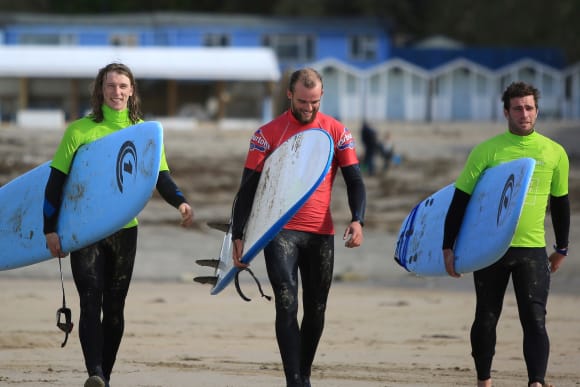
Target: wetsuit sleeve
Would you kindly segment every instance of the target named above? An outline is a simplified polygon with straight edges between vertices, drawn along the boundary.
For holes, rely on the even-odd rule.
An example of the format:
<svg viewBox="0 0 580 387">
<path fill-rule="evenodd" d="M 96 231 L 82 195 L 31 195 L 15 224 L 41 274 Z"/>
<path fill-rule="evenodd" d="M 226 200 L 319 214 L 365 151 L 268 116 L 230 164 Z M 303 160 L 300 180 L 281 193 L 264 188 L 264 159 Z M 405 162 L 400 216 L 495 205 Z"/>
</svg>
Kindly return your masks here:
<svg viewBox="0 0 580 387">
<path fill-rule="evenodd" d="M 234 201 L 234 204 L 232 212 L 232 240 L 238 239 L 242 239 L 245 227 L 250 214 L 261 173 L 252 169 L 244 168 L 241 185 Z"/>
<path fill-rule="evenodd" d="M 156 188 L 159 193 L 165 201 L 174 207 L 177 208 L 183 203 L 187 202 L 183 194 L 179 189 L 173 180 L 168 170 L 164 170 L 159 172 Z"/>
<path fill-rule="evenodd" d="M 351 221 L 359 221 L 364 226 L 364 220 L 366 204 L 366 191 L 360 170 L 359 164 L 355 164 L 340 168 L 347 188 L 348 202 L 352 217 Z"/>
<path fill-rule="evenodd" d="M 55 168 L 51 167 L 51 171 L 45 188 L 43 211 L 43 217 L 44 221 L 43 230 L 44 234 L 55 232 L 57 227 L 57 222 L 61 204 L 63 188 L 67 178 L 66 174 Z"/>
<path fill-rule="evenodd" d="M 554 230 L 557 248 L 564 248 L 568 247 L 569 240 L 570 216 L 570 204 L 568 194 L 560 197 L 550 196 L 550 206 L 552 221 L 552 223 Z"/>
<path fill-rule="evenodd" d="M 444 228 L 443 244 L 442 249 L 452 249 L 460 229 L 463 218 L 465 214 L 465 211 L 471 196 L 467 193 L 461 190 L 456 188 L 445 219 Z"/>
</svg>

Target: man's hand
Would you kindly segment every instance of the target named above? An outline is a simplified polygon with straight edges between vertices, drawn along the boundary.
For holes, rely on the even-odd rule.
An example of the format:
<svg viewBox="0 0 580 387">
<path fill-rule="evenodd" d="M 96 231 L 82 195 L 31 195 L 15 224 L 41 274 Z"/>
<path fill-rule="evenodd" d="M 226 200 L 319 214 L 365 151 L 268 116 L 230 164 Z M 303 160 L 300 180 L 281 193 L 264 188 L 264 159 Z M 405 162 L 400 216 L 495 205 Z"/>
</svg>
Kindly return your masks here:
<svg viewBox="0 0 580 387">
<path fill-rule="evenodd" d="M 566 256 L 557 252 L 553 252 L 549 257 L 548 259 L 550 263 L 550 271 L 553 273 L 557 271 L 563 263 L 564 260 Z"/>
<path fill-rule="evenodd" d="M 182 203 L 178 208 L 179 211 L 182 219 L 181 222 L 181 226 L 184 227 L 190 227 L 193 222 L 194 214 L 193 216 L 193 211 L 191 207 L 188 203 Z"/>
<path fill-rule="evenodd" d="M 56 232 L 52 232 L 52 233 L 45 234 L 46 241 L 46 245 L 50 252 L 53 257 L 63 258 L 64 257 L 68 254 L 63 252 L 61 247 L 60 238 Z"/>
<path fill-rule="evenodd" d="M 250 265 L 241 262 L 241 260 L 243 253 L 243 240 L 239 239 L 235 239 L 234 241 L 233 239 L 233 246 L 232 257 L 234 266 L 241 269 L 246 268 Z"/>
<path fill-rule="evenodd" d="M 457 278 L 461 277 L 461 274 L 457 273 L 455 270 L 455 257 L 454 253 L 452 249 L 443 249 L 443 253 L 445 268 L 448 275 L 452 277 Z"/>
<path fill-rule="evenodd" d="M 343 239 L 345 242 L 345 247 L 349 248 L 353 248 L 358 247 L 363 243 L 363 236 L 362 225 L 357 221 L 353 221 L 346 229 L 343 235 Z"/>
</svg>

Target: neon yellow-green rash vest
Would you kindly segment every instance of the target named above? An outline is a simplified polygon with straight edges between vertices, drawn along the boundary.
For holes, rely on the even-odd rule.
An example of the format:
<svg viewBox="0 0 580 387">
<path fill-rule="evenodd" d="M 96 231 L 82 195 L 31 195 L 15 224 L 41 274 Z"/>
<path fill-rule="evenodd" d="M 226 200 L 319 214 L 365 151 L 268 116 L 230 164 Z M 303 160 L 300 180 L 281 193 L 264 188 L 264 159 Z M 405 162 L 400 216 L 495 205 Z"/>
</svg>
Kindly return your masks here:
<svg viewBox="0 0 580 387">
<path fill-rule="evenodd" d="M 481 143 L 472 150 L 467 160 L 466 165 L 455 183 L 455 187 L 471 195 L 480 175 L 485 169 L 519 158 L 529 157 L 537 160 L 522 212 L 511 246 L 518 247 L 545 247 L 544 224 L 548 198 L 549 195 L 559 197 L 568 194 L 569 161 L 566 153 L 561 145 L 535 131 L 526 136 L 518 136 L 508 131 Z"/>
<path fill-rule="evenodd" d="M 100 138 L 132 125 L 128 114 L 128 110 L 117 111 L 110 108 L 106 105 L 102 106 L 104 117 L 103 121 L 99 123 L 94 122 L 90 116 L 85 117 L 73 122 L 67 127 L 51 163 L 51 167 L 55 168 L 68 175 L 75 153 L 82 145 L 90 143 Z M 164 151 L 164 147 L 162 147 L 162 151 L 160 167 L 160 171 L 165 171 L 169 170 Z M 123 227 L 125 228 L 133 227 L 138 224 L 137 217 Z"/>
</svg>

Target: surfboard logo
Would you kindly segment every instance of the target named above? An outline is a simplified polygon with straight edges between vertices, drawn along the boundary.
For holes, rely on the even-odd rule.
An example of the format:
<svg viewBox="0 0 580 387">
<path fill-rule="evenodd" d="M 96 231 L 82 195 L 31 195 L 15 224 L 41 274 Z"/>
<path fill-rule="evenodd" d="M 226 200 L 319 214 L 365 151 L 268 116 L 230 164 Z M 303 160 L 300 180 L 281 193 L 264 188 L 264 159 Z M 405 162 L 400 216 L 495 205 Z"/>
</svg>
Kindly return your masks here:
<svg viewBox="0 0 580 387">
<path fill-rule="evenodd" d="M 131 176 L 135 176 L 137 168 L 137 151 L 135 146 L 132 141 L 126 141 L 120 148 L 117 158 L 116 169 L 117 184 L 120 192 L 123 192 L 124 177 L 127 175 Z"/>
<path fill-rule="evenodd" d="M 507 216 L 511 201 L 512 201 L 512 197 L 514 193 L 515 183 L 515 179 L 514 174 L 510 174 L 504 186 L 502 194 L 500 198 L 498 209 L 497 218 L 496 223 L 498 226 L 502 224 L 504 220 Z"/>
</svg>

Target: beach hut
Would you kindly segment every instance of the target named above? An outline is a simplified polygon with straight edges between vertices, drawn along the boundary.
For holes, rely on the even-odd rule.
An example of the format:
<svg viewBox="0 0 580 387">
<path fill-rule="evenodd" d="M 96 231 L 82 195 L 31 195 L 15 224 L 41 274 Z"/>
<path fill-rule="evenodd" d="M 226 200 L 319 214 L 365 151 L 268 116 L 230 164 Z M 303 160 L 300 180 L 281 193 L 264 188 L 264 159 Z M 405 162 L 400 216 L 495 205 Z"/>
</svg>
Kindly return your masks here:
<svg viewBox="0 0 580 387">
<path fill-rule="evenodd" d="M 427 71 L 403 59 L 395 58 L 367 70 L 365 81 L 365 117 L 370 120 L 379 121 L 387 120 L 392 121 L 423 121 L 428 119 L 429 113 L 428 109 L 429 87 L 429 77 Z"/>
<path fill-rule="evenodd" d="M 431 70 L 432 89 L 431 106 L 431 116 L 433 121 L 477 121 L 490 120 L 493 116 L 494 96 L 497 95 L 495 76 L 488 68 L 464 58 L 457 58 Z"/>
<path fill-rule="evenodd" d="M 496 70 L 496 73 L 499 84 L 500 94 L 511 82 L 521 81 L 533 84 L 540 92 L 539 112 L 541 118 L 558 119 L 562 117 L 564 96 L 563 79 L 563 73 L 557 69 L 532 59 L 524 58 L 524 59 L 514 62 Z M 496 103 L 500 113 L 504 110 L 499 96 Z M 497 114 L 496 119 L 503 119 L 503 114 Z"/>
<path fill-rule="evenodd" d="M 564 74 L 564 86 L 565 88 L 564 93 L 563 116 L 567 119 L 580 119 L 580 62 L 565 69 Z"/>
<path fill-rule="evenodd" d="M 321 111 L 344 121 L 360 121 L 363 117 L 363 71 L 336 59 L 328 58 L 310 65 L 319 72 L 323 78 L 324 94 L 321 104 Z"/>
</svg>

